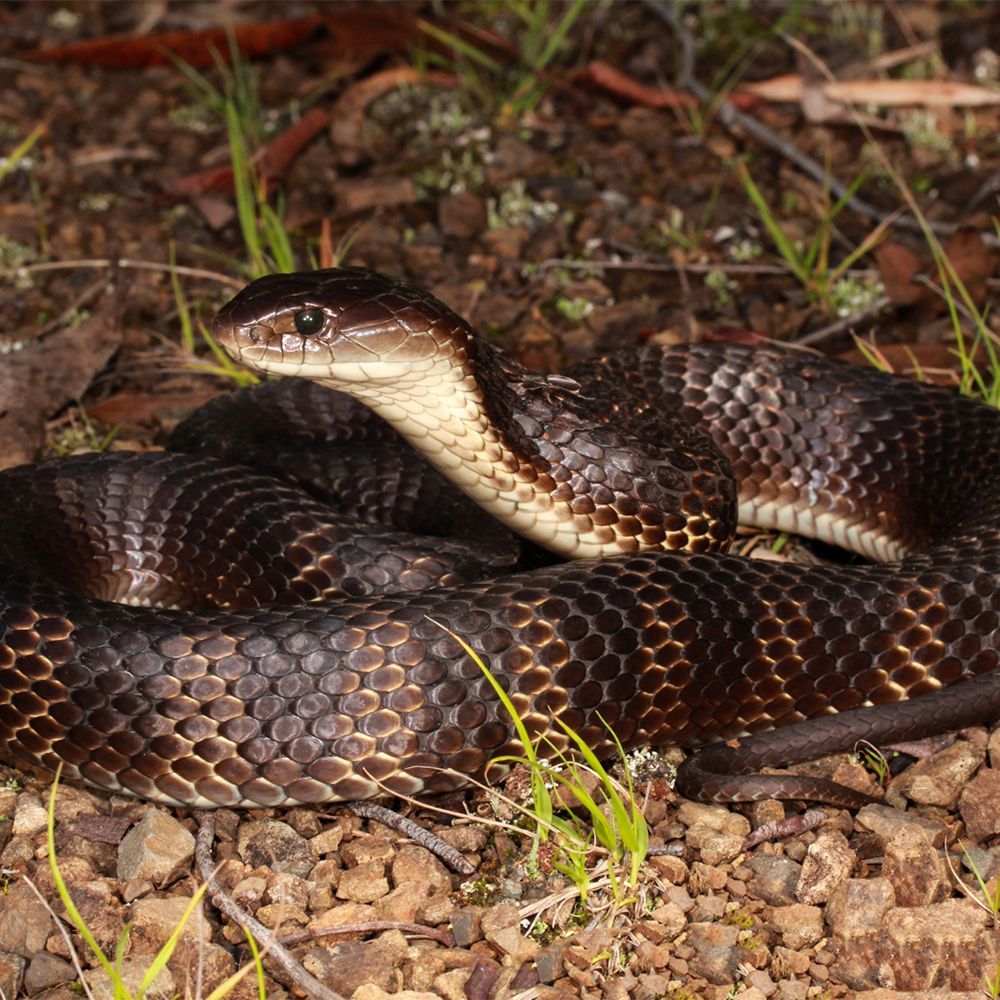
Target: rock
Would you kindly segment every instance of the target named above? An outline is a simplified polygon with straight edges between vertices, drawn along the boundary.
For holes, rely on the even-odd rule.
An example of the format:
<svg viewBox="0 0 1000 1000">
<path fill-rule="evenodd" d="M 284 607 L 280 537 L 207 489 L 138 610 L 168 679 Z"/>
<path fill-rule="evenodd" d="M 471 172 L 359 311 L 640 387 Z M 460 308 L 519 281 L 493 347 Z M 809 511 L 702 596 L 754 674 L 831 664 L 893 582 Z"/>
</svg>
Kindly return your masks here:
<svg viewBox="0 0 1000 1000">
<path fill-rule="evenodd" d="M 990 765 L 991 767 L 1000 769 L 1000 727 L 993 729 L 988 738 L 987 749 Z"/>
<path fill-rule="evenodd" d="M 152 956 L 145 958 L 128 957 L 122 961 L 119 968 L 119 975 L 129 994 L 136 995 L 152 961 Z M 165 967 L 157 976 L 152 986 L 147 988 L 143 996 L 154 1000 L 171 1000 L 176 994 L 175 982 L 170 972 Z M 117 1000 L 119 995 L 104 969 L 98 969 L 89 974 L 88 979 L 95 1000 Z"/>
<path fill-rule="evenodd" d="M 751 856 L 746 863 L 753 873 L 748 883 L 748 888 L 751 894 L 772 905 L 788 905 L 796 902 L 795 890 L 802 873 L 802 866 L 788 857 L 764 855 Z"/>
<path fill-rule="evenodd" d="M 333 186 L 339 215 L 349 215 L 379 207 L 389 208 L 418 201 L 419 197 L 416 187 L 409 178 L 383 177 L 385 178 L 342 178 Z"/>
<path fill-rule="evenodd" d="M 655 872 L 661 878 L 674 885 L 682 885 L 689 878 L 689 867 L 682 859 L 668 855 L 655 855 L 646 859 L 646 865 Z"/>
<path fill-rule="evenodd" d="M 709 891 L 718 891 L 724 888 L 728 880 L 728 874 L 724 869 L 700 862 L 693 862 L 689 881 L 691 893 L 697 894 Z"/>
<path fill-rule="evenodd" d="M 694 952 L 689 961 L 690 971 L 716 985 L 730 984 L 735 981 L 740 963 L 745 959 L 746 951 L 738 946 L 739 928 L 717 923 L 698 922 L 689 925 L 686 942 Z"/>
<path fill-rule="evenodd" d="M 484 909 L 481 913 L 481 925 L 484 936 L 503 928 L 519 926 L 520 918 L 518 907 L 512 903 L 504 902 Z"/>
<path fill-rule="evenodd" d="M 930 989 L 981 990 L 984 979 L 996 973 L 998 942 L 987 926 L 986 914 L 973 902 L 965 899 L 949 899 L 937 904 L 916 908 L 895 908 L 886 912 L 882 925 L 880 959 L 891 970 L 896 990 L 926 990 Z"/>
<path fill-rule="evenodd" d="M 923 830 L 932 846 L 937 847 L 943 846 L 948 827 L 942 822 L 904 812 L 897 808 L 876 804 L 871 804 L 860 808 L 856 818 L 856 824 L 859 829 L 871 831 L 879 840 L 884 847 L 902 827 L 915 826 Z"/>
<path fill-rule="evenodd" d="M 433 984 L 438 997 L 447 1000 L 467 1000 L 467 995 L 465 987 L 470 975 L 470 970 L 464 969 L 455 969 L 435 977 Z"/>
<path fill-rule="evenodd" d="M 664 935 L 667 940 L 673 940 L 681 933 L 687 924 L 687 919 L 685 914 L 677 904 L 668 901 L 660 904 L 652 911 L 650 915 L 664 931 Z"/>
<path fill-rule="evenodd" d="M 539 950 L 538 943 L 522 934 L 520 928 L 520 915 L 517 907 L 511 903 L 502 903 L 489 908 L 482 914 L 481 921 L 482 932 L 485 939 L 505 955 L 505 964 L 518 965 L 533 958 Z"/>
<path fill-rule="evenodd" d="M 774 950 L 770 965 L 771 975 L 776 979 L 799 977 L 805 975 L 810 963 L 809 954 L 787 948 L 779 945 Z"/>
<path fill-rule="evenodd" d="M 487 224 L 487 211 L 485 203 L 479 196 L 469 191 L 461 191 L 442 196 L 438 200 L 438 221 L 440 229 L 445 236 L 467 239 L 473 237 L 485 229 Z"/>
<path fill-rule="evenodd" d="M 516 927 L 504 927 L 486 934 L 486 938 L 498 951 L 502 952 L 504 964 L 509 964 L 516 967 L 534 958 L 540 947 L 538 943 L 532 939 L 527 937 Z"/>
<path fill-rule="evenodd" d="M 28 792 L 23 792 L 17 796 L 17 802 L 13 819 L 13 832 L 14 836 L 31 838 L 47 828 L 48 820 L 48 811 L 38 795 Z"/>
<path fill-rule="evenodd" d="M 118 850 L 117 874 L 121 880 L 146 879 L 158 884 L 167 876 L 179 868 L 188 864 L 194 855 L 195 840 L 192 834 L 179 822 L 167 813 L 152 808 L 147 810 L 141 821 L 132 828 L 121 841 Z"/>
<path fill-rule="evenodd" d="M 486 829 L 469 825 L 467 826 L 452 826 L 439 833 L 440 838 L 456 849 L 464 853 L 477 853 L 482 851 L 488 842 L 489 835 Z"/>
<path fill-rule="evenodd" d="M 274 820 L 262 820 L 242 824 L 237 832 L 236 849 L 241 859 L 253 868 L 267 867 L 276 872 L 287 872 L 304 878 L 308 876 L 315 862 L 308 842 L 296 832 L 289 824 Z"/>
<path fill-rule="evenodd" d="M 385 896 L 389 890 L 389 885 L 385 875 L 385 868 L 383 862 L 371 861 L 346 870 L 341 875 L 336 892 L 337 898 L 360 903 L 370 903 Z"/>
<path fill-rule="evenodd" d="M 837 979 L 855 989 L 865 989 L 879 984 L 877 961 L 883 917 L 895 904 L 894 888 L 887 878 L 849 879 L 839 885 L 832 895 L 825 911 L 825 916 L 833 935 L 831 946 L 836 957 L 832 970 Z"/>
<path fill-rule="evenodd" d="M 395 969 L 401 966 L 407 955 L 407 944 L 399 931 L 389 931 L 372 941 L 343 941 L 329 947 L 312 949 L 303 960 L 303 966 L 314 976 L 339 994 L 351 995 L 366 983 L 387 990 L 396 983 Z"/>
<path fill-rule="evenodd" d="M 441 861 L 425 848 L 412 844 L 401 847 L 392 862 L 391 875 L 394 885 L 398 886 L 408 882 L 426 883 L 430 886 L 431 894 L 442 893 L 450 893 L 452 889 L 452 881 L 450 873 Z"/>
<path fill-rule="evenodd" d="M 563 974 L 563 962 L 566 945 L 564 941 L 555 941 L 540 950 L 535 957 L 535 966 L 539 981 L 546 984 L 552 983 Z"/>
<path fill-rule="evenodd" d="M 19 996 L 26 966 L 26 960 L 19 955 L 4 951 L 0 955 L 0 993 L 3 997 L 12 998 Z"/>
<path fill-rule="evenodd" d="M 256 913 L 256 917 L 265 927 L 287 933 L 296 928 L 306 925 L 309 921 L 309 917 L 303 908 L 292 904 L 278 903 L 261 906 Z"/>
<path fill-rule="evenodd" d="M 440 894 L 430 896 L 419 904 L 417 911 L 417 922 L 433 926 L 449 923 L 455 906 L 448 894 Z M 406 885 L 414 885 L 412 882 Z"/>
<path fill-rule="evenodd" d="M 734 860 L 742 851 L 745 838 L 741 836 L 732 834 L 713 834 L 701 843 L 700 848 L 702 861 L 709 866 L 716 866 Z M 688 841 L 691 845 L 690 838 L 693 830 L 688 833 Z"/>
<path fill-rule="evenodd" d="M 778 932 L 785 946 L 794 949 L 807 948 L 816 943 L 823 935 L 823 911 L 817 906 L 808 906 L 804 903 L 793 903 L 789 906 L 776 906 L 771 914 L 771 919 L 767 922 L 767 926 Z"/>
<path fill-rule="evenodd" d="M 978 843 L 1000 834 L 1000 767 L 982 769 L 964 788 L 959 797 L 959 810 L 970 839 Z"/>
<path fill-rule="evenodd" d="M 309 842 L 310 847 L 314 854 L 319 857 L 338 851 L 344 835 L 344 827 L 334 826 L 311 838 Z"/>
<path fill-rule="evenodd" d="M 352 995 L 351 1000 L 441 1000 L 441 996 L 435 992 L 407 990 L 389 993 L 377 986 L 368 984 L 360 987 Z"/>
<path fill-rule="evenodd" d="M 482 911 L 479 907 L 459 907 L 454 910 L 451 917 L 452 932 L 458 947 L 465 948 L 482 938 L 481 917 Z"/>
<path fill-rule="evenodd" d="M 147 897 L 136 901 L 131 907 L 132 929 L 130 939 L 132 955 L 154 954 L 162 947 L 180 924 L 186 909 L 191 902 L 190 898 L 177 896 L 165 898 L 155 898 Z M 181 941 L 196 943 L 199 936 L 207 943 L 211 938 L 211 928 L 207 921 L 199 918 L 197 906 L 187 921 L 180 936 Z"/>
<path fill-rule="evenodd" d="M 417 911 L 428 898 L 431 890 L 429 885 L 412 882 L 406 882 L 375 901 L 375 908 L 379 919 L 397 921 L 417 921 Z"/>
<path fill-rule="evenodd" d="M 684 800 L 677 809 L 676 819 L 689 828 L 705 827 L 718 833 L 746 837 L 750 831 L 750 823 L 744 816 L 732 812 L 724 806 Z"/>
<path fill-rule="evenodd" d="M 14 885 L 4 894 L 0 894 L 0 952 L 18 955 L 28 958 L 43 950 L 52 925 L 48 911 L 44 906 L 25 885 Z"/>
<path fill-rule="evenodd" d="M 893 885 L 897 906 L 918 906 L 941 901 L 950 894 L 951 884 L 942 853 L 933 848 L 923 831 L 915 827 L 904 827 L 886 844 L 882 875 Z"/>
<path fill-rule="evenodd" d="M 958 801 L 961 791 L 985 760 L 985 749 L 965 740 L 959 740 L 951 746 L 922 760 L 918 761 L 890 781 L 889 788 L 920 804 L 938 806 L 948 809 L 954 808 Z"/>
<path fill-rule="evenodd" d="M 72 964 L 54 955 L 44 951 L 36 954 L 32 959 L 24 975 L 24 987 L 27 993 L 31 995 L 60 984 L 74 982 L 78 976 Z"/>
<path fill-rule="evenodd" d="M 341 848 L 340 853 L 342 858 L 347 866 L 354 866 L 374 862 L 378 862 L 384 866 L 392 861 L 396 852 L 392 843 L 386 838 L 375 836 L 362 836 L 350 841 Z"/>
<path fill-rule="evenodd" d="M 377 915 L 374 907 L 369 904 L 346 902 L 324 912 L 313 919 L 308 926 L 310 931 L 328 930 L 332 928 L 352 924 L 368 923 L 376 919 Z"/>
<path fill-rule="evenodd" d="M 823 830 L 809 847 L 802 866 L 802 871 L 794 893 L 801 903 L 814 904 L 826 902 L 839 884 L 849 878 L 858 858 L 841 832 L 833 830 Z"/>
<path fill-rule="evenodd" d="M 300 877 L 289 873 L 275 873 L 267 879 L 267 888 L 263 898 L 264 902 L 268 904 L 287 904 L 304 908 L 308 905 L 309 893 L 309 883 Z"/>
</svg>

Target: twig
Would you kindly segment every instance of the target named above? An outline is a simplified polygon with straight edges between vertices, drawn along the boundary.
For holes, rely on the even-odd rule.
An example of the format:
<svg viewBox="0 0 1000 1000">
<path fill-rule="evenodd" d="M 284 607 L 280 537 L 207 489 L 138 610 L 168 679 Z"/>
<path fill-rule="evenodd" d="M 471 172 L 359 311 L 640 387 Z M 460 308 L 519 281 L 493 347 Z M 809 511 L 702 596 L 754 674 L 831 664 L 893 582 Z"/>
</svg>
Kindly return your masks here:
<svg viewBox="0 0 1000 1000">
<path fill-rule="evenodd" d="M 435 940 L 449 948 L 457 947 L 455 940 L 451 932 L 439 930 L 414 922 L 382 920 L 360 923 L 339 925 L 326 928 L 309 929 L 283 936 L 279 941 L 285 945 L 293 945 L 319 938 L 347 933 L 373 933 L 393 929 Z"/>
<path fill-rule="evenodd" d="M 789 275 L 788 266 L 768 265 L 711 263 L 697 262 L 686 263 L 668 262 L 654 262 L 641 259 L 631 260 L 597 259 L 589 261 L 582 261 L 560 258 L 548 258 L 537 265 L 539 270 L 562 268 L 576 270 L 631 270 L 674 273 L 683 272 L 696 273 L 708 273 L 718 271 L 729 274 L 772 275 Z"/>
<path fill-rule="evenodd" d="M 168 263 L 126 258 L 115 259 L 103 258 L 76 259 L 75 260 L 43 262 L 0 271 L 0 280 L 16 279 L 26 274 L 49 271 L 89 268 L 114 268 L 148 270 L 164 272 L 175 272 L 184 276 L 204 278 L 238 290 L 243 288 L 246 282 L 214 271 L 180 265 L 172 266 Z"/>
<path fill-rule="evenodd" d="M 848 186 L 832 175 L 827 169 L 752 116 L 741 111 L 730 103 L 722 102 L 717 108 L 718 119 L 730 131 L 736 126 L 790 161 L 804 173 L 823 185 L 855 212 L 880 221 L 889 214 L 849 192 Z M 680 3 L 668 3 L 664 0 L 644 0 L 645 5 L 674 31 L 681 48 L 681 59 L 677 85 L 688 90 L 704 103 L 710 102 L 712 95 L 694 76 L 695 43 L 693 34 L 684 23 Z M 928 222 L 929 227 L 938 235 L 950 235 L 960 228 L 959 224 L 948 222 Z M 896 220 L 897 225 L 912 231 L 923 232 L 923 225 L 915 218 L 905 214 Z M 983 238 L 992 245 L 996 245 L 996 238 L 986 233 Z"/>
<path fill-rule="evenodd" d="M 743 842 L 742 850 L 746 851 L 762 843 L 776 840 L 786 836 L 797 835 L 813 829 L 818 826 L 829 817 L 823 810 L 811 809 L 802 814 L 766 823 L 759 827 L 748 835 Z"/>
<path fill-rule="evenodd" d="M 356 801 L 349 804 L 352 811 L 360 817 L 375 820 L 404 834 L 442 859 L 460 874 L 473 875 L 477 869 L 467 861 L 459 851 L 414 821 L 382 806 L 368 801 Z"/>
<path fill-rule="evenodd" d="M 244 911 L 220 888 L 215 875 L 212 850 L 215 834 L 214 816 L 206 815 L 201 818 L 196 843 L 196 860 L 199 872 L 207 887 L 207 892 L 214 905 L 232 920 L 249 932 L 285 970 L 297 987 L 304 991 L 312 1000 L 346 1000 L 341 995 L 334 992 L 306 971 L 298 961 L 279 941 L 274 933 Z"/>
</svg>

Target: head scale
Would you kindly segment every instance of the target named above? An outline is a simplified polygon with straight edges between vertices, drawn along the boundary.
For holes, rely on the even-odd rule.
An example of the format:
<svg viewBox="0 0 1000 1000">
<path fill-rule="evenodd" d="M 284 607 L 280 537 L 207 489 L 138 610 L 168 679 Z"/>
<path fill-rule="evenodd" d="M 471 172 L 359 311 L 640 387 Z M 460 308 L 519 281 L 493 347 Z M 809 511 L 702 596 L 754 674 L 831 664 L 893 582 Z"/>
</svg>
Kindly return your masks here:
<svg viewBox="0 0 1000 1000">
<path fill-rule="evenodd" d="M 296 375 L 332 381 L 359 381 L 400 372 L 400 366 L 431 363 L 437 357 L 449 358 L 466 352 L 472 331 L 456 314 L 424 291 L 364 269 L 336 268 L 306 272 L 270 275 L 252 282 L 221 309 L 214 322 L 214 335 L 222 347 L 244 364 L 266 373 Z"/>
</svg>

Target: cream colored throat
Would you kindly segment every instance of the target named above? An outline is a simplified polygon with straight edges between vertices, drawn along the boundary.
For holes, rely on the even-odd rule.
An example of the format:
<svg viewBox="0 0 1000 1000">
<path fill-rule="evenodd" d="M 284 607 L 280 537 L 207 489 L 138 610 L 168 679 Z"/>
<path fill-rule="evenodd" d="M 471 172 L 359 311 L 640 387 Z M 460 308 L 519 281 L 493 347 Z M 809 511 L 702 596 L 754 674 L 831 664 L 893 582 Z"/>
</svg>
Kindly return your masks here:
<svg viewBox="0 0 1000 1000">
<path fill-rule="evenodd" d="M 337 390 L 348 392 L 378 413 L 429 460 L 445 476 L 496 519 L 524 537 L 568 559 L 621 554 L 622 542 L 611 527 L 594 525 L 589 517 L 574 514 L 567 502 L 555 500 L 537 481 L 539 476 L 526 460 L 520 459 L 486 412 L 481 390 L 474 377 L 458 365 L 443 366 L 431 359 L 422 362 L 372 365 L 369 372 L 379 377 L 360 380 L 355 371 L 338 372 L 335 364 L 324 375 L 309 373 L 308 377 Z"/>
</svg>

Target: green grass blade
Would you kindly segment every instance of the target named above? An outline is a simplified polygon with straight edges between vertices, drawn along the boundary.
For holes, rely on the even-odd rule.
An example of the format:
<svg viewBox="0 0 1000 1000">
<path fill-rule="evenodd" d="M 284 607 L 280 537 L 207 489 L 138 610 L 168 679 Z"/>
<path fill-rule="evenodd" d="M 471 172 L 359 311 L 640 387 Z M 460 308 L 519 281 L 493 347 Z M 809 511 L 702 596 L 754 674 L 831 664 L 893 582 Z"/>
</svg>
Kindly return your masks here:
<svg viewBox="0 0 1000 1000">
<path fill-rule="evenodd" d="M 32 130 L 15 148 L 8 156 L 0 160 L 0 181 L 15 170 L 30 150 L 46 131 L 46 125 L 38 124 Z"/>
<path fill-rule="evenodd" d="M 119 975 L 98 944 L 74 903 L 59 869 L 57 859 L 54 834 L 55 824 L 55 804 L 62 767 L 61 762 L 56 771 L 49 797 L 47 825 L 47 845 L 50 869 L 57 892 L 70 920 L 115 986 L 115 996 L 132 1000 L 131 996 L 124 988 Z"/>
<path fill-rule="evenodd" d="M 156 979 L 170 960 L 183 933 L 185 927 L 192 914 L 199 905 L 207 889 L 207 884 L 203 884 L 195 893 L 183 912 L 179 921 L 164 944 L 153 958 L 140 984 L 136 1000 L 141 1000 L 145 993 L 154 983 Z"/>
<path fill-rule="evenodd" d="M 811 277 L 794 245 L 781 228 L 766 200 L 753 180 L 744 162 L 738 160 L 736 167 L 738 178 L 749 196 L 776 246 L 780 255 L 797 279 L 807 288 L 812 286 Z"/>
</svg>

